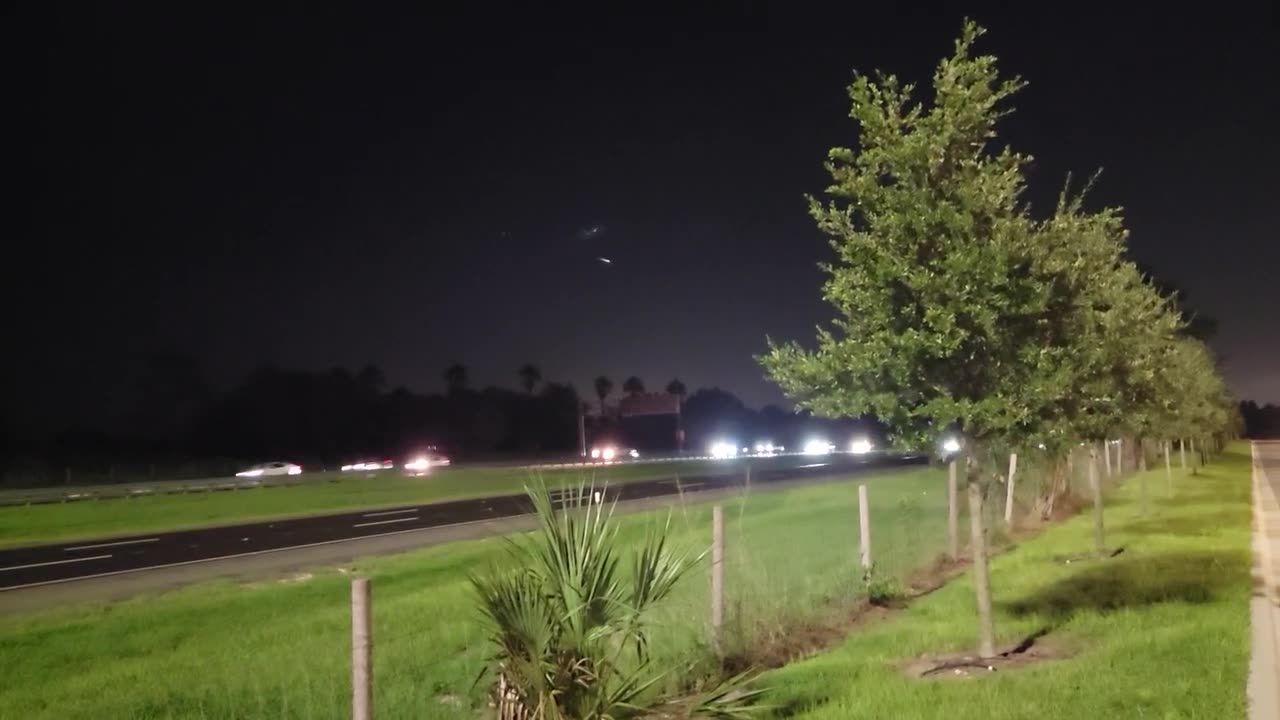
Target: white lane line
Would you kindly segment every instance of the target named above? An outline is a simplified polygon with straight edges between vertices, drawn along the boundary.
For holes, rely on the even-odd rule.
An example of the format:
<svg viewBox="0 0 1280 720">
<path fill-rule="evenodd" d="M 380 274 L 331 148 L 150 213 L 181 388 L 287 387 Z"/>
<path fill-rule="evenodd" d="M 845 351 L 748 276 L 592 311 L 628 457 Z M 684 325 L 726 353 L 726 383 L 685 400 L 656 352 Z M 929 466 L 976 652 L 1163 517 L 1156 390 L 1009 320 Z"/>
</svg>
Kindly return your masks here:
<svg viewBox="0 0 1280 720">
<path fill-rule="evenodd" d="M 102 555 L 45 562 L 6 567 L 0 568 L 0 572 L 18 570 L 46 566 L 105 559 L 112 557 L 109 553 Z"/>
<path fill-rule="evenodd" d="M 411 528 L 361 536 L 355 536 L 298 545 L 252 551 L 199 559 L 77 576 L 17 585 L 0 587 L 0 593 L 36 587 L 68 583 L 113 576 L 140 573 L 151 571 L 268 554 L 343 543 L 361 541 L 410 533 L 437 531 L 443 529 L 531 517 L 531 513 L 520 514 L 473 520 L 421 528 Z M 777 483 L 782 489 L 788 485 L 790 481 L 782 480 Z"/>
<path fill-rule="evenodd" d="M 424 528 L 413 528 L 369 535 L 348 537 L 312 543 L 260 550 L 186 561 L 106 572 L 17 585 L 0 587 L 0 593 L 16 590 L 128 574 L 241 558 L 355 541 L 359 541 L 411 533 L 422 532 L 505 520 L 524 517 L 531 517 L 531 513 L 482 519 Z"/>
<path fill-rule="evenodd" d="M 79 546 L 67 547 L 63 550 L 68 552 L 73 551 L 94 549 L 117 546 L 146 543 L 158 542 L 160 538 L 156 537 L 152 538 L 140 539 Z"/>
<path fill-rule="evenodd" d="M 399 514 L 414 513 L 418 512 L 420 508 L 409 508 L 411 509 L 389 510 L 391 511 L 376 512 L 363 514 L 362 517 L 374 517 Z"/>
<path fill-rule="evenodd" d="M 416 515 L 412 517 L 402 518 L 354 524 L 353 527 L 356 528 L 404 522 L 415 521 L 421 519 Z"/>
</svg>

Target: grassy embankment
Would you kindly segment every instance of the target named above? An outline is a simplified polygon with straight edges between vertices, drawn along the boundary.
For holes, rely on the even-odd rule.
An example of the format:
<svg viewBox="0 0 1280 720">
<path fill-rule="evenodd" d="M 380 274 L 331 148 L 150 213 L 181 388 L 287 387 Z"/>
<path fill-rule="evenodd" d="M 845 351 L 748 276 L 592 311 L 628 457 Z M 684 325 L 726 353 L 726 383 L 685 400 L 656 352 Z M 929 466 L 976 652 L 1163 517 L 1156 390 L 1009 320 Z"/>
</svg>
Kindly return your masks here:
<svg viewBox="0 0 1280 720">
<path fill-rule="evenodd" d="M 349 639 L 348 578 L 328 569 L 308 578 L 244 584 L 223 581 L 100 607 L 67 608 L 0 618 L 0 716 L 19 718 L 339 718 L 349 716 Z M 487 652 L 466 577 L 503 558 L 500 539 L 458 543 L 359 563 L 358 571 L 371 577 L 374 589 L 375 701 L 379 717 L 471 718 L 485 705 L 484 686 L 474 684 Z M 856 485 L 850 481 L 761 493 L 726 500 L 726 648 L 732 653 L 828 607 L 831 600 L 858 596 Z M 861 476 L 870 486 L 878 565 L 883 575 L 904 578 L 915 568 L 928 564 L 944 546 L 945 500 L 943 473 L 933 468 Z M 687 578 L 653 619 L 653 649 L 664 667 L 673 668 L 672 683 L 695 672 L 690 666 L 707 662 L 708 575 L 704 566 Z M 672 521 L 676 541 L 697 550 L 710 541 L 710 505 L 692 503 L 675 508 Z M 623 519 L 623 538 L 636 538 L 663 514 L 646 513 Z"/>
<path fill-rule="evenodd" d="M 999 635 L 1007 646 L 1043 628 L 1049 631 L 1037 644 L 1064 657 L 977 678 L 929 680 L 908 678 L 900 669 L 904 661 L 917 656 L 964 652 L 973 647 L 973 595 L 968 579 L 954 581 L 890 619 L 853 634 L 836 649 L 769 674 L 777 716 L 810 720 L 869 718 L 974 720 L 1068 718 L 1200 718 L 1217 720 L 1244 719 L 1250 591 L 1249 447 L 1241 442 L 1193 477 L 1175 470 L 1174 494 L 1167 498 L 1163 467 L 1148 473 L 1152 512 L 1141 515 L 1140 482 L 1131 481 L 1114 492 L 1107 502 L 1108 546 L 1125 550 L 1118 557 L 1065 564 L 1054 558 L 1091 548 L 1092 519 L 1087 511 L 996 558 L 991 568 Z"/>
</svg>

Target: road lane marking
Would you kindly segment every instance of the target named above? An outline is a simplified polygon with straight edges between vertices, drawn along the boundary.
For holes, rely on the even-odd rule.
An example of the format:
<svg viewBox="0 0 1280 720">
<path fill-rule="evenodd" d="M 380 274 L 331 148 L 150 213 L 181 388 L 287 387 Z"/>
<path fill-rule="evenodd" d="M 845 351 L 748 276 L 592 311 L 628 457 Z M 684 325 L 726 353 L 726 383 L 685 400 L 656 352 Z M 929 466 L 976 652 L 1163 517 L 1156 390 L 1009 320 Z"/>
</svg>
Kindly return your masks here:
<svg viewBox="0 0 1280 720">
<path fill-rule="evenodd" d="M 104 559 L 113 557 L 109 554 L 102 555 L 45 562 L 20 565 L 0 568 L 0 572 L 17 570 L 70 563 Z"/>
<path fill-rule="evenodd" d="M 402 518 L 355 524 L 352 526 L 355 528 L 380 525 L 412 521 L 416 521 L 420 519 L 417 515 L 412 517 Z"/>
<path fill-rule="evenodd" d="M 343 543 L 371 540 L 405 534 L 438 531 L 452 528 L 532 517 L 532 512 L 509 515 L 432 526 L 403 529 L 367 535 L 353 536 L 309 543 L 222 555 L 211 557 L 104 572 L 35 582 L 18 585 L 0 586 L 0 593 L 101 578 L 215 562 Z M 780 490 L 793 483 L 801 486 L 811 483 L 812 479 L 793 478 L 770 481 L 770 485 L 778 485 Z M 627 502 L 632 502 L 650 498 L 637 498 Z M 99 558 L 81 558 L 86 560 Z"/>
<path fill-rule="evenodd" d="M 412 513 L 417 513 L 420 508 L 409 508 L 411 509 L 389 510 L 391 511 L 376 512 L 363 514 L 362 517 L 374 517 L 399 514 Z"/>
<path fill-rule="evenodd" d="M 160 538 L 155 537 L 153 538 L 139 539 L 80 546 L 67 547 L 63 550 L 69 552 L 73 551 L 94 549 L 117 546 L 146 543 L 158 542 Z"/>
</svg>

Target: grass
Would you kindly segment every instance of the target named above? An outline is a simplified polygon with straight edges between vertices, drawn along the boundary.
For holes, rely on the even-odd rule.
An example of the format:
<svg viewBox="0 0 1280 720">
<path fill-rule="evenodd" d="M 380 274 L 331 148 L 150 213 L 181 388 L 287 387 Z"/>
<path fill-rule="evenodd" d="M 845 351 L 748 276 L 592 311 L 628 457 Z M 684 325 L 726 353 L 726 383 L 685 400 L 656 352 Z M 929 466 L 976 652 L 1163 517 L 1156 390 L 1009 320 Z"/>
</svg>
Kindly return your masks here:
<svg viewBox="0 0 1280 720">
<path fill-rule="evenodd" d="M 224 581 L 109 605 L 63 608 L 0 618 L 0 718 L 340 718 L 349 716 L 349 640 L 348 577 L 333 569 L 309 577 L 244 584 Z M 379 718 L 474 718 L 485 706 L 484 683 L 475 684 L 487 653 L 466 575 L 504 558 L 500 539 L 453 544 L 359 563 L 358 571 L 371 577 L 374 589 L 375 705 Z M 762 634 L 780 631 L 784 618 L 796 620 L 858 593 L 856 484 L 834 482 L 774 492 L 747 494 L 724 502 L 726 519 L 727 649 L 748 646 Z M 859 477 L 869 485 L 879 571 L 883 576 L 905 578 L 913 569 L 932 560 L 945 545 L 945 475 L 937 469 L 913 469 Z M 652 618 L 652 650 L 677 684 L 707 659 L 708 575 L 705 566 L 686 579 Z M 710 539 L 710 505 L 690 503 L 673 509 L 674 541 L 704 548 Z M 622 537 L 634 539 L 666 513 L 624 517 Z"/>
<path fill-rule="evenodd" d="M 333 476 L 298 485 L 190 494 L 156 495 L 38 505 L 0 507 L 0 547 L 176 529 L 237 522 L 492 495 L 520 493 L 534 472 L 516 467 L 451 467 L 418 479 L 391 472 L 368 476 Z M 541 470 L 537 473 L 551 486 L 579 483 L 585 478 L 614 483 L 694 474 L 742 472 L 741 462 L 688 461 L 672 463 L 602 465 L 589 474 L 577 469 Z M 754 467 L 803 462 L 793 457 L 752 460 Z"/>
<path fill-rule="evenodd" d="M 1069 657 L 966 680 L 921 680 L 908 678 L 898 669 L 904 661 L 918 656 L 965 652 L 974 648 L 973 595 L 969 579 L 955 581 L 884 622 L 854 633 L 837 649 L 775 671 L 766 677 L 778 717 L 829 720 L 853 718 L 937 718 L 944 709 L 947 720 L 1022 718 L 1244 718 L 1250 576 L 1249 462 L 1247 445 L 1237 444 L 1194 477 L 1175 470 L 1175 493 L 1166 497 L 1163 468 L 1147 473 L 1152 499 L 1150 515 L 1141 516 L 1138 482 L 1131 481 L 1107 498 L 1108 546 L 1125 548 L 1123 555 L 1107 560 L 1062 564 L 1053 558 L 1090 549 L 1092 526 L 1088 512 L 1071 519 L 993 560 L 992 575 L 999 636 L 1006 646 L 1044 627 L 1050 631 L 1040 642 L 1069 651 Z"/>
</svg>

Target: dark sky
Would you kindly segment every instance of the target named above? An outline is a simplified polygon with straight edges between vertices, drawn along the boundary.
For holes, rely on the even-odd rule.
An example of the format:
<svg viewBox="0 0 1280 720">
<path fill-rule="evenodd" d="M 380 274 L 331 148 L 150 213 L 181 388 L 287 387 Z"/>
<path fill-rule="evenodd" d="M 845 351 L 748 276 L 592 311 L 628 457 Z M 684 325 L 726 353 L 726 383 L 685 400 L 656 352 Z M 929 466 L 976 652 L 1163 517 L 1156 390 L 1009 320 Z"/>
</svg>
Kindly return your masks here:
<svg viewBox="0 0 1280 720">
<path fill-rule="evenodd" d="M 1189 292 L 1192 304 L 1221 322 L 1216 347 L 1239 396 L 1280 402 L 1280 281 L 1277 18 L 1272 3 L 1203 3 L 1146 13 L 1119 2 L 1095 7 L 1021 3 L 933 10 L 910 4 L 844 2 L 834 6 L 716 2 L 561 10 L 473 2 L 468 10 L 297 7 L 290 11 L 235 12 L 227 6 L 30 4 L 9 18 L 7 114 L 21 121 L 10 152 L 25 162 L 3 270 L 9 324 L 7 402 L 21 414 L 96 414 L 119 400 L 122 378 L 146 351 L 177 349 L 196 354 L 223 383 L 261 362 L 308 368 L 377 363 L 394 383 L 434 390 L 447 363 L 464 362 L 477 383 L 516 384 L 516 368 L 527 361 L 587 392 L 596 374 L 724 386 L 753 404 L 783 401 L 752 360 L 766 337 L 810 339 L 827 312 L 817 294 L 827 247 L 806 213 L 802 194 L 823 188 L 825 149 L 857 142 L 844 93 L 853 69 L 881 68 L 924 83 L 969 14 L 990 28 L 981 46 L 1030 82 L 1001 133 L 1034 157 L 1031 200 L 1043 212 L 1069 170 L 1080 176 L 1105 168 L 1094 200 L 1126 207 L 1135 257 Z"/>
</svg>

